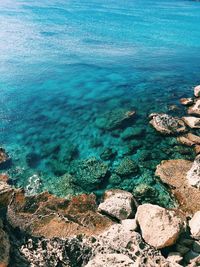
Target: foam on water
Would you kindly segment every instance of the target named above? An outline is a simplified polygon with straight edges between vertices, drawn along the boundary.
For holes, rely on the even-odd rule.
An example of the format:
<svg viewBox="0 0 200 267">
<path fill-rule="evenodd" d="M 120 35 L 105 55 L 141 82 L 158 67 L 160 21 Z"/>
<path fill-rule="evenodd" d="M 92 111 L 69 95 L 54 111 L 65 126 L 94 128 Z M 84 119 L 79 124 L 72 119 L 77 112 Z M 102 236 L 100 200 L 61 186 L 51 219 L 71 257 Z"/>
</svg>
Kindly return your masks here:
<svg viewBox="0 0 200 267">
<path fill-rule="evenodd" d="M 83 160 L 93 157 L 99 159 L 102 151 L 110 147 L 118 153 L 114 160 L 108 162 L 110 174 L 126 155 L 129 143 L 121 139 L 122 130 L 114 134 L 103 132 L 96 127 L 95 120 L 107 111 L 123 108 L 128 110 L 135 109 L 137 113 L 133 126 L 145 133 L 134 138 L 135 148 L 128 156 L 136 161 L 140 168 L 140 174 L 114 182 L 109 179 L 96 189 L 97 193 L 109 188 L 119 187 L 131 191 L 140 184 L 147 184 L 156 189 L 156 199 L 149 199 L 168 206 L 172 203 L 167 190 L 154 177 L 155 166 L 163 159 L 174 158 L 194 158 L 191 150 L 178 146 L 175 139 L 161 137 L 149 126 L 147 117 L 150 112 L 168 112 L 170 105 L 176 104 L 180 109 L 173 113 L 181 115 L 183 111 L 178 102 L 179 98 L 191 95 L 191 88 L 199 82 L 200 60 L 200 3 L 193 1 L 172 0 L 108 1 L 103 0 L 81 1 L 47 0 L 41 1 L 3 0 L 0 4 L 0 118 L 0 142 L 9 152 L 13 159 L 13 167 L 9 172 L 15 184 L 27 188 L 32 177 L 39 177 L 40 181 L 37 185 L 37 190 L 49 190 L 59 195 L 65 195 L 71 191 L 63 185 L 63 175 L 59 175 L 52 171 L 52 166 L 63 169 L 63 159 L 67 153 L 72 153 L 75 158 L 66 160 L 64 171 L 74 173 L 67 166 L 78 160 Z M 62 148 L 58 154 L 57 145 Z"/>
</svg>

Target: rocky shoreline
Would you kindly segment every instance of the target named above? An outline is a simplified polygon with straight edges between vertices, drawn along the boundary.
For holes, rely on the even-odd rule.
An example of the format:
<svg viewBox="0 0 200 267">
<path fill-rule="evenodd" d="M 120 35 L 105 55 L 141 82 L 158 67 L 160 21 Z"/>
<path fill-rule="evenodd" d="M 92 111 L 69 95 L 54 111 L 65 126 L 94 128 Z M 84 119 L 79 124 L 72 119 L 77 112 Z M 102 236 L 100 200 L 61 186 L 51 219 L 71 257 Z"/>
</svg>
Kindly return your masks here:
<svg viewBox="0 0 200 267">
<path fill-rule="evenodd" d="M 200 266 L 200 178 L 200 138 L 196 130 L 200 129 L 200 85 L 194 88 L 195 98 L 184 98 L 179 101 L 186 107 L 188 115 L 180 118 L 166 114 L 154 113 L 149 116 L 151 125 L 159 132 L 164 135 L 176 137 L 178 142 L 186 146 L 193 148 L 196 155 L 194 162 L 182 159 L 163 160 L 156 168 L 155 176 L 169 187 L 177 202 L 177 208 L 167 209 L 157 205 L 139 203 L 133 194 L 124 190 L 114 189 L 107 190 L 99 203 L 94 194 L 82 194 L 65 198 L 58 197 L 46 192 L 26 196 L 24 189 L 16 189 L 10 185 L 8 175 L 3 173 L 0 176 L 0 212 L 1 216 L 0 229 L 0 267 L 46 266 L 89 267 L 123 267 L 164 266 L 169 267 L 188 266 L 192 267 Z M 2 147 L 0 154 L 0 165 L 1 169 L 11 164 L 11 159 Z M 104 165 L 100 165 L 101 173 L 94 173 L 94 184 L 106 175 L 107 171 Z M 126 175 L 126 169 L 122 164 L 115 172 L 121 176 Z M 129 172 L 135 172 L 137 167 L 126 160 L 125 164 L 129 166 Z M 123 123 L 130 119 L 135 113 L 126 113 Z M 93 172 L 99 162 L 93 161 L 89 163 Z M 105 127 L 102 120 L 98 120 L 98 127 Z M 102 157 L 111 156 L 108 150 Z M 93 186 L 93 184 L 87 185 L 85 180 L 79 180 L 80 183 L 84 182 L 87 186 Z M 88 175 L 84 168 L 79 171 Z M 116 125 L 110 124 L 108 130 Z M 71 177 L 67 177 L 68 184 Z M 140 191 L 146 189 L 141 187 Z M 119 121 L 115 121 L 117 126 Z"/>
</svg>

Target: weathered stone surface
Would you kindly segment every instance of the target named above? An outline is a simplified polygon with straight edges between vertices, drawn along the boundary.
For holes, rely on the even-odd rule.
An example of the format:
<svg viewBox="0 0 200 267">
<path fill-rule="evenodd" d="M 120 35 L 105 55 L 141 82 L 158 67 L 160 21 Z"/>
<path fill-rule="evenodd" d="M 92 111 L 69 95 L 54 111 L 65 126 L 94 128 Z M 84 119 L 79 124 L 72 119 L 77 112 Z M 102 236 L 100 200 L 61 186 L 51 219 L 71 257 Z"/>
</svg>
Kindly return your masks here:
<svg viewBox="0 0 200 267">
<path fill-rule="evenodd" d="M 135 208 L 133 196 L 132 194 L 126 191 L 120 190 L 110 190 L 105 192 L 104 199 L 103 203 L 100 204 L 98 210 L 99 208 L 99 211 L 109 215 L 119 220 L 123 220 L 129 218 L 133 216 Z"/>
<path fill-rule="evenodd" d="M 4 169 L 10 167 L 11 163 L 11 159 L 10 158 L 6 152 L 5 149 L 4 149 L 0 147 L 0 169 Z"/>
<path fill-rule="evenodd" d="M 199 189 L 200 187 L 200 155 L 198 155 L 195 159 L 191 168 L 187 173 L 187 178 L 189 185 L 193 186 Z"/>
<path fill-rule="evenodd" d="M 14 194 L 10 204 L 8 207 L 7 217 L 13 228 L 18 227 L 22 230 L 25 231 L 34 236 L 43 236 L 47 238 L 57 237 L 64 238 L 80 234 L 92 235 L 93 234 L 99 234 L 114 223 L 108 218 L 102 215 L 97 212 L 96 197 L 92 194 L 88 195 L 84 194 L 72 197 L 71 200 L 56 197 L 45 192 L 35 196 L 25 196 L 23 191 L 18 190 Z"/>
<path fill-rule="evenodd" d="M 9 257 L 10 251 L 10 245 L 9 238 L 5 231 L 2 228 L 2 221 L 0 221 L 0 267 L 7 267 L 9 263 L 9 261 L 10 255 Z"/>
<path fill-rule="evenodd" d="M 11 197 L 13 190 L 8 184 L 0 179 L 0 208 L 4 208 L 7 207 L 8 204 L 11 198 Z M 4 181 L 4 178 L 3 179 Z"/>
<path fill-rule="evenodd" d="M 148 204 L 144 204 L 138 207 L 136 215 L 136 219 L 140 227 L 143 239 L 149 244 L 154 247 L 158 249 L 170 246 L 174 244 L 178 238 L 181 232 L 183 225 L 183 219 L 178 216 L 175 211 L 171 211 L 156 205 Z"/>
<path fill-rule="evenodd" d="M 195 101 L 191 98 L 181 98 L 180 101 L 181 104 L 187 106 L 192 105 L 194 102 Z"/>
<path fill-rule="evenodd" d="M 173 263 L 180 263 L 183 259 L 182 255 L 180 253 L 176 252 L 170 252 L 168 255 L 167 260 Z"/>
<path fill-rule="evenodd" d="M 188 108 L 188 114 L 198 115 L 199 117 L 200 113 L 200 99 L 198 99 L 194 104 L 193 106 L 192 104 L 192 106 Z"/>
<path fill-rule="evenodd" d="M 199 118 L 192 116 L 186 116 L 188 117 L 184 116 L 186 117 L 182 117 L 183 121 L 191 128 L 195 129 L 199 129 L 200 127 L 200 118 Z"/>
<path fill-rule="evenodd" d="M 194 87 L 194 93 L 195 97 L 199 97 L 200 95 L 200 85 L 198 85 Z"/>
<path fill-rule="evenodd" d="M 166 114 L 162 114 L 154 113 L 149 116 L 151 120 L 150 123 L 157 131 L 163 134 L 168 135 L 173 134 L 177 134 L 182 133 L 187 131 L 185 124 L 180 118 L 169 116 L 171 115 Z"/>
<path fill-rule="evenodd" d="M 194 146 L 195 143 L 188 139 L 187 136 L 179 136 L 181 137 L 177 137 L 177 141 L 182 144 L 188 146 Z"/>
<path fill-rule="evenodd" d="M 136 231 L 138 227 L 137 224 L 136 219 L 124 219 L 126 220 L 122 220 L 121 223 L 124 228 L 130 231 Z"/>
<path fill-rule="evenodd" d="M 189 222 L 190 229 L 191 233 L 194 238 L 199 240 L 200 238 L 200 211 L 197 211 Z"/>
<path fill-rule="evenodd" d="M 196 155 L 199 155 L 200 153 L 200 145 L 195 145 L 194 150 Z"/>
<path fill-rule="evenodd" d="M 134 261 L 129 258 L 128 256 L 121 254 L 114 253 L 112 254 L 99 254 L 86 265 L 86 267 L 133 267 L 135 266 Z"/>
<path fill-rule="evenodd" d="M 187 179 L 187 172 L 191 169 L 192 165 L 192 162 L 185 160 L 177 159 L 179 160 L 170 160 L 162 161 L 160 165 L 157 166 L 156 172 L 156 176 L 160 177 L 160 178 L 164 183 L 169 185 L 171 189 L 172 192 L 177 200 L 179 204 L 180 209 L 186 213 L 187 214 L 193 214 L 197 211 L 200 210 L 200 198 L 199 189 L 196 188 L 189 185 Z"/>
</svg>

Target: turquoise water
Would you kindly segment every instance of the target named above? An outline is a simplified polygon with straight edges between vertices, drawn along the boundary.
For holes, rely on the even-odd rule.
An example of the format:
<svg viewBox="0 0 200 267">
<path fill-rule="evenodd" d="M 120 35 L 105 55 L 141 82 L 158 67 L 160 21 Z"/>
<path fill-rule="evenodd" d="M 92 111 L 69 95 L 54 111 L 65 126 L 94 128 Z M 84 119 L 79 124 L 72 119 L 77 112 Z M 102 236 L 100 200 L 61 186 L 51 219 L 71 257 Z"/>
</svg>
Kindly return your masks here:
<svg viewBox="0 0 200 267">
<path fill-rule="evenodd" d="M 148 114 L 152 112 L 166 112 L 182 116 L 184 110 L 178 103 L 179 98 L 191 95 L 193 86 L 200 82 L 200 3 L 195 1 L 171 0 L 108 1 L 102 0 L 83 1 L 45 0 L 2 0 L 0 4 L 0 109 L 0 143 L 9 153 L 13 160 L 12 168 L 7 170 L 14 185 L 26 188 L 27 194 L 46 190 L 65 197 L 68 193 L 93 192 L 100 195 L 106 188 L 122 188 L 134 192 L 141 201 L 149 201 L 171 206 L 172 201 L 166 189 L 154 176 L 155 167 L 161 160 L 171 158 L 185 158 L 192 159 L 194 156 L 191 150 L 178 145 L 175 138 L 165 138 L 156 133 L 148 124 Z M 96 120 L 109 117 L 109 111 L 120 112 L 136 109 L 136 118 L 127 125 L 133 133 L 127 140 L 123 139 L 125 127 L 110 131 L 99 129 Z M 133 160 L 138 167 L 129 174 L 116 175 L 116 169 L 125 157 Z M 101 155 L 105 150 L 111 154 L 109 159 Z M 95 178 L 94 172 L 100 173 L 99 177 Z M 177 105 L 177 109 L 173 110 L 172 105 Z"/>
</svg>

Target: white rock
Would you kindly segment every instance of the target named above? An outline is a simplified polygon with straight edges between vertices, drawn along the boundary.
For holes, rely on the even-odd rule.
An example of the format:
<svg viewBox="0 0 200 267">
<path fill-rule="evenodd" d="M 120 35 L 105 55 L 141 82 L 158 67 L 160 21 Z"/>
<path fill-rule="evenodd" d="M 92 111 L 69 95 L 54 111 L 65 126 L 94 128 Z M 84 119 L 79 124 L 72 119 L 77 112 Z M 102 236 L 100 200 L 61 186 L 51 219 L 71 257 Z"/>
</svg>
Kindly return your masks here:
<svg viewBox="0 0 200 267">
<path fill-rule="evenodd" d="M 143 239 L 149 244 L 154 247 L 158 249 L 173 245 L 178 238 L 181 232 L 183 225 L 183 220 L 176 215 L 175 211 L 171 211 L 156 205 L 148 204 L 144 204 L 139 206 L 136 214 L 136 219 L 140 227 Z"/>
<path fill-rule="evenodd" d="M 200 115 L 200 99 L 196 99 L 198 100 L 193 104 L 195 105 L 192 105 L 192 106 L 188 108 L 188 114 Z"/>
<path fill-rule="evenodd" d="M 137 227 L 136 219 L 124 219 L 126 220 L 122 220 L 121 223 L 123 227 L 129 231 L 134 231 L 138 228 Z"/>
<path fill-rule="evenodd" d="M 109 190 L 105 192 L 104 198 L 104 202 L 99 205 L 98 209 L 99 211 L 107 214 L 118 219 L 119 220 L 123 220 L 131 217 L 132 215 L 133 217 L 135 207 L 134 202 L 133 196 L 131 193 L 121 190 Z"/>
<path fill-rule="evenodd" d="M 135 265 L 134 261 L 129 258 L 129 257 L 122 254 L 118 254 L 116 253 L 114 254 L 98 254 L 95 258 L 88 262 L 88 264 L 84 267 L 135 267 Z"/>
<path fill-rule="evenodd" d="M 194 186 L 192 187 L 200 188 L 200 155 L 198 155 L 195 159 L 191 168 L 187 173 L 187 178 L 189 185 Z"/>
<path fill-rule="evenodd" d="M 194 128 L 199 129 L 200 127 L 200 118 L 199 118 L 192 116 L 186 116 L 188 117 L 184 116 L 186 117 L 182 117 L 183 121 L 191 128 Z"/>
<path fill-rule="evenodd" d="M 192 236 L 196 239 L 200 239 L 200 211 L 197 211 L 189 222 L 189 225 Z"/>
<path fill-rule="evenodd" d="M 200 95 L 200 85 L 196 86 L 194 88 L 194 93 L 195 97 L 199 97 Z"/>
<path fill-rule="evenodd" d="M 180 263 L 183 259 L 182 255 L 180 253 L 176 252 L 170 252 L 167 258 L 167 260 L 173 263 Z"/>
</svg>

